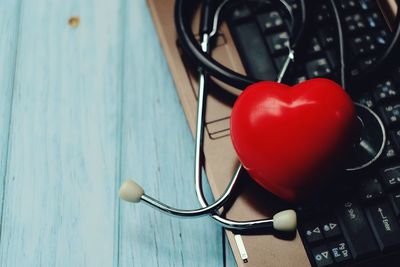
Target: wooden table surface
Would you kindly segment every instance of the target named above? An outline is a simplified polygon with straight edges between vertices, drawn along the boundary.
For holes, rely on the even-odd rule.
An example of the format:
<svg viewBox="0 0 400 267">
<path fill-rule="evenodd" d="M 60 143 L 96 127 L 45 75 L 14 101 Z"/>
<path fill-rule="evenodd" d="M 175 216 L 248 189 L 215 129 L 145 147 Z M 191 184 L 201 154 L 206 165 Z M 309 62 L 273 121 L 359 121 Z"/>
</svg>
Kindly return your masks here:
<svg viewBox="0 0 400 267">
<path fill-rule="evenodd" d="M 231 266 L 235 265 L 223 235 L 223 231 L 209 219 L 184 220 L 165 216 L 143 205 L 134 206 L 118 200 L 118 189 L 124 179 L 133 177 L 143 185 L 147 193 L 173 205 L 184 208 L 198 208 L 193 185 L 193 140 L 188 127 L 145 0 L 34 0 L 0 0 L 0 163 L 1 179 L 0 201 L 1 213 L 0 266 L 189 266 Z"/>
</svg>

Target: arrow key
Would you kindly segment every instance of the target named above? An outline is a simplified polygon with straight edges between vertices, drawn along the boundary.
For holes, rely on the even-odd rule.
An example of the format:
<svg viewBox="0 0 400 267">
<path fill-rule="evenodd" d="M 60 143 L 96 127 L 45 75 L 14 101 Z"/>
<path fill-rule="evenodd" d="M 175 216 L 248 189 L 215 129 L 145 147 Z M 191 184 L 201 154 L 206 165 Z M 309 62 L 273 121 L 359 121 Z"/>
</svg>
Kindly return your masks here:
<svg viewBox="0 0 400 267">
<path fill-rule="evenodd" d="M 313 249 L 311 251 L 313 255 L 314 261 L 316 265 L 316 266 L 321 267 L 328 266 L 332 264 L 333 264 L 333 260 L 329 252 L 329 251 L 328 247 L 324 245 L 325 246 L 320 246 Z"/>
<path fill-rule="evenodd" d="M 336 218 L 332 216 L 333 217 L 326 217 L 321 220 L 321 226 L 323 233 L 326 238 L 330 238 L 335 237 L 341 235 L 341 231 L 337 220 Z"/>
<path fill-rule="evenodd" d="M 304 236 L 305 236 L 308 242 L 312 243 L 317 242 L 323 239 L 323 236 L 322 231 L 318 224 L 316 223 L 308 223 L 303 229 Z"/>
</svg>

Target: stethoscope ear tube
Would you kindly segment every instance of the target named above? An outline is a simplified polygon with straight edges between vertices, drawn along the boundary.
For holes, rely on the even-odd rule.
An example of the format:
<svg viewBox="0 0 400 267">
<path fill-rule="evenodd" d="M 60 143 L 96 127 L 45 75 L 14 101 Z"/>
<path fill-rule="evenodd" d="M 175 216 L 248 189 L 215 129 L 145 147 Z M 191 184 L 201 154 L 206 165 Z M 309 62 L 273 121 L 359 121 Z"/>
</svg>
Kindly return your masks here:
<svg viewBox="0 0 400 267">
<path fill-rule="evenodd" d="M 175 6 L 175 22 L 177 34 L 179 38 L 179 43 L 187 56 L 194 61 L 195 64 L 201 67 L 214 77 L 232 86 L 243 90 L 248 86 L 258 81 L 257 79 L 240 74 L 224 66 L 215 60 L 209 55 L 203 52 L 191 29 L 191 20 L 194 7 L 193 1 L 177 0 Z M 287 13 L 291 21 L 289 29 L 290 35 L 290 39 L 289 41 L 291 50 L 296 50 L 303 37 L 304 28 L 306 21 L 306 9 L 304 0 L 300 1 L 302 11 L 299 26 L 297 27 L 290 7 L 285 1 L 281 0 L 277 2 L 279 8 Z"/>
<path fill-rule="evenodd" d="M 196 64 L 201 66 L 210 74 L 220 80 L 232 86 L 242 89 L 258 81 L 256 80 L 235 72 L 224 66 L 203 52 L 191 29 L 191 22 L 190 20 L 193 9 L 189 4 L 194 1 L 177 0 L 175 6 L 175 22 L 177 33 L 179 37 L 179 43 L 184 51 L 185 55 L 189 56 Z"/>
<path fill-rule="evenodd" d="M 224 201 L 218 201 L 211 205 L 200 209 L 192 210 L 184 210 L 173 208 L 145 194 L 143 188 L 133 180 L 127 180 L 120 186 L 119 194 L 120 198 L 128 202 L 135 203 L 142 201 L 154 208 L 160 211 L 170 215 L 182 217 L 199 217 L 209 215 L 223 205 L 229 198 L 224 195 L 220 198 Z M 222 226 L 230 230 L 271 229 L 282 232 L 291 232 L 297 229 L 297 218 L 295 210 L 284 210 L 274 215 L 272 219 L 249 221 L 235 221 L 219 217 L 216 221 Z M 230 197 L 230 193 L 226 195 Z"/>
</svg>

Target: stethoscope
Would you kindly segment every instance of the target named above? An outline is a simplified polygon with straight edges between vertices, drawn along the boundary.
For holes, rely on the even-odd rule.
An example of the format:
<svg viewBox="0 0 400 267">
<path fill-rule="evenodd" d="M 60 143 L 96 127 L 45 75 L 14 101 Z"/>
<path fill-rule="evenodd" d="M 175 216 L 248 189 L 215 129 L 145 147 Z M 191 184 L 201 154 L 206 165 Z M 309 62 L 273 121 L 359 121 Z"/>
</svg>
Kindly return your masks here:
<svg viewBox="0 0 400 267">
<path fill-rule="evenodd" d="M 160 211 L 171 215 L 183 217 L 198 217 L 208 215 L 224 228 L 232 230 L 272 229 L 287 232 L 294 231 L 297 226 L 297 219 L 296 212 L 290 209 L 279 212 L 270 219 L 265 219 L 246 221 L 237 221 L 222 217 L 217 211 L 231 199 L 233 191 L 237 185 L 240 174 L 243 170 L 242 164 L 238 166 L 225 191 L 212 205 L 207 202 L 202 186 L 202 172 L 204 165 L 202 153 L 208 78 L 212 76 L 224 82 L 237 88 L 244 88 L 257 81 L 256 80 L 232 71 L 210 57 L 210 44 L 217 33 L 222 11 L 227 5 L 235 0 L 224 0 L 213 10 L 214 0 L 203 0 L 202 17 L 200 31 L 200 46 L 193 34 L 188 16 L 194 8 L 191 1 L 177 0 L 175 8 L 175 19 L 180 43 L 186 54 L 200 66 L 199 78 L 195 147 L 195 190 L 201 209 L 184 210 L 171 207 L 146 194 L 141 186 L 132 180 L 125 181 L 120 188 L 120 197 L 128 202 L 137 203 L 141 201 Z M 382 122 L 375 112 L 363 105 L 355 103 L 357 113 L 361 128 L 360 140 L 353 147 L 355 155 L 353 164 L 346 169 L 346 171 L 356 171 L 367 168 L 380 157 L 386 142 L 386 133 Z M 285 61 L 277 77 L 277 82 L 281 82 L 293 62 L 307 23 L 306 14 L 306 4 L 305 0 L 300 0 L 300 24 L 296 24 L 294 15 L 290 6 L 285 0 L 275 1 L 279 10 L 287 15 L 290 21 L 288 53 Z M 352 82 L 360 85 L 372 82 L 377 73 L 384 71 L 381 66 L 393 66 L 395 59 L 394 54 L 396 50 L 400 48 L 399 40 L 400 32 L 400 16 L 397 16 L 394 36 L 383 55 L 378 59 L 375 65 L 367 69 L 357 77 L 353 77 Z M 340 66 L 342 87 L 346 89 L 346 74 L 345 70 L 343 37 L 340 18 L 334 0 L 330 0 L 338 26 L 339 47 L 341 59 Z"/>
</svg>

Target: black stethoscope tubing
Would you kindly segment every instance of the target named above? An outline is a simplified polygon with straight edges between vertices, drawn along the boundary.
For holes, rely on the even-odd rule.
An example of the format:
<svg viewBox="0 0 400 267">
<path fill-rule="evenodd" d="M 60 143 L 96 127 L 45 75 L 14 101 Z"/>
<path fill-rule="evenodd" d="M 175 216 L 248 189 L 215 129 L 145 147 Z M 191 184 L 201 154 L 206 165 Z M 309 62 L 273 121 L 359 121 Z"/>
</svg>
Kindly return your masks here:
<svg viewBox="0 0 400 267">
<path fill-rule="evenodd" d="M 175 11 L 175 21 L 179 42 L 185 53 L 199 66 L 212 76 L 232 86 L 242 90 L 248 86 L 258 81 L 257 79 L 235 72 L 219 63 L 209 55 L 203 52 L 191 29 L 191 16 L 196 6 L 193 1 L 181 0 L 176 0 Z M 351 78 L 350 83 L 358 87 L 364 87 L 376 82 L 379 77 L 395 64 L 399 54 L 400 48 L 400 11 L 395 18 L 395 28 L 392 39 L 387 48 L 377 60 L 358 75 Z M 304 30 L 308 22 L 306 11 L 308 6 L 312 1 L 300 0 L 300 23 L 291 23 L 289 31 L 290 33 L 290 39 L 291 49 L 295 51 L 301 42 L 304 35 Z M 278 8 L 281 12 L 287 13 L 287 8 L 284 1 L 276 1 Z M 350 78 L 349 72 L 344 72 L 342 80 Z M 332 9 L 337 13 L 336 5 L 332 5 Z M 341 62 L 344 63 L 344 55 L 341 55 Z M 397 4 L 400 4 L 400 0 L 396 0 Z"/>
</svg>

